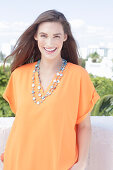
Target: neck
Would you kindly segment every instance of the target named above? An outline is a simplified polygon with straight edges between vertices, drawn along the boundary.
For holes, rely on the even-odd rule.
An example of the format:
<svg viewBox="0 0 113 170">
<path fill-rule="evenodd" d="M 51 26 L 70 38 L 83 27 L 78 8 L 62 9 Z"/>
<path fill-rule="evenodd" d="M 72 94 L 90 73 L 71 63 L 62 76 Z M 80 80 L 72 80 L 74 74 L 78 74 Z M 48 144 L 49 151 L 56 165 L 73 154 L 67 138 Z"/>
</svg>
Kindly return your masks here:
<svg viewBox="0 0 113 170">
<path fill-rule="evenodd" d="M 49 73 L 53 72 L 52 73 L 59 71 L 62 65 L 62 58 L 61 57 L 54 60 L 48 60 L 41 58 L 40 65 L 40 71 L 42 72 Z"/>
</svg>

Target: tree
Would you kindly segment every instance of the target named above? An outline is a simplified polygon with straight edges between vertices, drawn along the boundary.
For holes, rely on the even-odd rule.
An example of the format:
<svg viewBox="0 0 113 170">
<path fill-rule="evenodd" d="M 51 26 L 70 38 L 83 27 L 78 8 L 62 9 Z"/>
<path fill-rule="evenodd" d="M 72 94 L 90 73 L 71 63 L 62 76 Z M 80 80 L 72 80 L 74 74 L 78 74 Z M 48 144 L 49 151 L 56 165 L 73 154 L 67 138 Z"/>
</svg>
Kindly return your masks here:
<svg viewBox="0 0 113 170">
<path fill-rule="evenodd" d="M 92 112 L 91 115 L 96 116 L 104 116 L 102 115 L 107 116 L 113 116 L 113 95 L 111 94 L 112 95 L 107 95 L 103 96 L 99 101 L 98 99 L 97 105 L 96 103 L 95 107 Z"/>
<path fill-rule="evenodd" d="M 83 67 L 84 69 L 85 67 L 86 62 L 85 64 L 86 60 L 87 59 L 79 58 L 78 58 L 78 61 L 79 65 Z"/>
<path fill-rule="evenodd" d="M 0 51 L 0 62 L 3 62 L 5 57 L 5 54 L 2 53 L 2 51 Z"/>
<path fill-rule="evenodd" d="M 93 63 L 100 63 L 102 61 L 102 57 L 96 52 L 90 54 L 86 57 L 88 58 L 86 59 L 91 58 Z"/>
<path fill-rule="evenodd" d="M 10 72 L 10 68 L 8 65 L 6 68 L 6 72 L 3 71 L 3 66 L 0 66 L 0 117 L 8 117 L 13 116 L 14 117 L 15 116 L 14 113 L 13 114 L 10 108 L 8 102 L 6 102 L 6 101 L 2 96 L 7 84 L 11 73 Z"/>
<path fill-rule="evenodd" d="M 90 75 L 90 76 L 95 88 L 96 88 L 96 90 L 101 97 L 103 97 L 105 95 L 113 94 L 113 81 L 111 79 L 103 77 L 96 76 L 96 77 L 91 74 Z"/>
</svg>

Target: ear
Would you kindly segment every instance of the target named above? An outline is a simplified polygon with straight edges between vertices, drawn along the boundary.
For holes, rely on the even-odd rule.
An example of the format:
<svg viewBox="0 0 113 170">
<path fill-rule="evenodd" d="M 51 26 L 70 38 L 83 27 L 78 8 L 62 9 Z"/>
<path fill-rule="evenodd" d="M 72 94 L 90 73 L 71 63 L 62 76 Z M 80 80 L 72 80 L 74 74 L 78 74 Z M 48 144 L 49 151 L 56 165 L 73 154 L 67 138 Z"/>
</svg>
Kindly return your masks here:
<svg viewBox="0 0 113 170">
<path fill-rule="evenodd" d="M 37 34 L 35 32 L 34 38 L 37 42 L 38 41 Z"/>
<path fill-rule="evenodd" d="M 62 41 L 66 41 L 67 39 L 67 34 L 64 34 L 64 40 Z"/>
</svg>

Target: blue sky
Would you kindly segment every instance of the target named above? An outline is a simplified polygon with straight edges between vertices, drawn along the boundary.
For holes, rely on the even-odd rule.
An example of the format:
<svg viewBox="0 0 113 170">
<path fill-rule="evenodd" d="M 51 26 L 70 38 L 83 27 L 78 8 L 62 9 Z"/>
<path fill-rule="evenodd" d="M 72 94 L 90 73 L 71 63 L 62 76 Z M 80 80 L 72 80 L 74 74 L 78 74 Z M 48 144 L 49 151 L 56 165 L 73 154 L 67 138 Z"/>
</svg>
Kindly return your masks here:
<svg viewBox="0 0 113 170">
<path fill-rule="evenodd" d="M 17 39 L 22 33 L 37 17 L 40 13 L 50 9 L 55 9 L 60 11 L 63 12 L 71 24 L 72 32 L 80 47 L 97 46 L 111 47 L 113 48 L 113 14 L 113 0 L 67 0 L 69 1 L 63 0 L 55 0 L 57 1 L 51 0 L 44 1 L 40 0 L 30 0 L 32 1 L 26 0 L 5 0 L 0 2 L 0 50 L 4 51 L 4 52 L 8 53 L 9 45 L 14 44 Z"/>
</svg>

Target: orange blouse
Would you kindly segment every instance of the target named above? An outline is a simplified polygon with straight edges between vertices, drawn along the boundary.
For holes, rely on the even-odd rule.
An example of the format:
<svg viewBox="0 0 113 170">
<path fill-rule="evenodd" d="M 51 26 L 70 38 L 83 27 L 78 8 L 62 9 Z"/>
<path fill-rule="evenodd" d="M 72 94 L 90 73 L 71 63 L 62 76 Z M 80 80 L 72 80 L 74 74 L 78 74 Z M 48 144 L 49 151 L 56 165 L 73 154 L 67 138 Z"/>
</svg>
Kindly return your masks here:
<svg viewBox="0 0 113 170">
<path fill-rule="evenodd" d="M 12 126 L 6 145 L 4 155 L 4 170 L 67 170 L 73 166 L 77 162 L 78 156 L 78 149 L 76 135 L 76 124 L 78 124 L 84 120 L 89 112 L 90 112 L 98 99 L 100 98 L 95 89 L 86 70 L 80 66 L 76 65 L 72 63 L 68 62 L 63 72 L 63 76 L 60 82 L 57 86 L 53 93 L 49 96 L 39 105 L 35 103 L 32 98 L 32 77 L 33 71 L 37 62 L 33 62 L 35 63 L 30 63 L 17 68 L 13 71 L 11 75 L 3 96 L 4 99 L 9 103 L 10 107 L 15 114 L 15 119 Z M 45 92 L 41 91 L 44 95 L 48 90 L 52 84 L 52 80 Z M 36 85 L 38 82 L 38 75 L 36 75 Z M 54 75 L 54 79 L 56 75 Z"/>
</svg>

